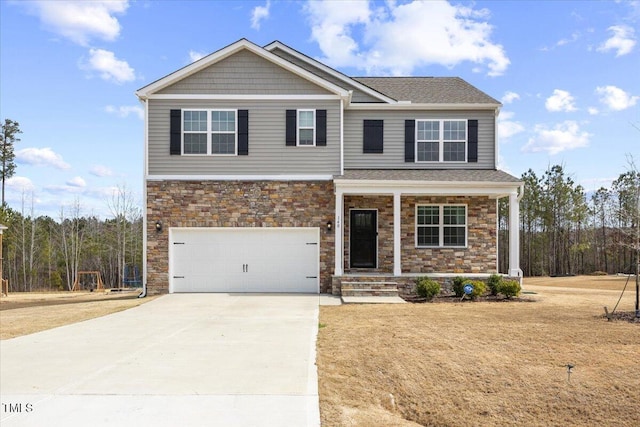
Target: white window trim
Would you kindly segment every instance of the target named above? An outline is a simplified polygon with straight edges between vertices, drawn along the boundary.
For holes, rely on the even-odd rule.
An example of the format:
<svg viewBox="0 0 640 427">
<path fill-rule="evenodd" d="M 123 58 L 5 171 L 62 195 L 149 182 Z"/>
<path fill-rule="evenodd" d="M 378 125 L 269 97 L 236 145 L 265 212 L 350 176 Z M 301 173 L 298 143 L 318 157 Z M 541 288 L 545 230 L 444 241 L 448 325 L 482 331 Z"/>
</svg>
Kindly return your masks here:
<svg viewBox="0 0 640 427">
<path fill-rule="evenodd" d="M 203 156 L 226 157 L 238 156 L 238 116 L 237 109 L 213 108 L 214 109 L 191 108 L 182 109 L 181 120 L 181 154 L 184 156 Z M 184 135 L 187 133 L 191 134 L 202 133 L 204 132 L 186 131 L 184 129 L 184 115 L 185 111 L 203 111 L 207 112 L 207 128 L 206 132 L 207 140 L 207 153 L 200 154 L 194 153 L 184 153 Z M 233 132 L 229 131 L 213 131 L 211 120 L 213 111 L 224 112 L 234 112 L 234 120 L 235 128 Z M 212 146 L 212 135 L 215 134 L 234 134 L 234 153 L 229 153 L 223 154 L 217 153 L 213 153 Z"/>
<path fill-rule="evenodd" d="M 415 138 L 414 150 L 415 156 L 415 163 L 432 163 L 461 164 L 468 163 L 468 148 L 469 144 L 468 125 L 468 119 L 452 118 L 446 118 L 444 119 L 416 119 L 414 132 Z M 466 140 L 447 140 L 447 142 L 465 142 L 465 159 L 462 161 L 444 161 L 444 121 L 463 121 L 465 124 L 465 132 Z M 422 161 L 418 160 L 418 142 L 434 142 L 436 141 L 424 140 L 418 140 L 418 122 L 439 122 L 439 136 L 438 143 L 439 151 L 438 153 L 439 157 L 438 161 Z"/>
<path fill-rule="evenodd" d="M 297 109 L 296 118 L 296 146 L 301 147 L 316 147 L 316 129 L 317 125 L 316 118 L 316 109 Z M 313 144 L 309 145 L 303 144 L 302 146 L 300 143 L 300 129 L 313 129 Z M 300 112 L 313 112 L 313 127 L 302 127 L 300 124 Z"/>
<path fill-rule="evenodd" d="M 426 203 L 424 204 L 416 204 L 415 209 L 415 248 L 440 248 L 463 249 L 468 248 L 468 204 L 432 204 Z M 451 227 L 451 225 L 444 225 L 444 207 L 465 207 L 465 222 L 464 226 L 465 236 L 465 244 L 462 246 L 444 246 L 444 227 Z M 439 232 L 439 240 L 438 245 L 419 245 L 418 238 L 418 231 L 419 227 L 434 227 L 436 226 L 418 225 L 418 209 L 421 207 L 432 207 L 436 205 L 439 209 L 439 222 L 438 226 Z M 463 227 L 460 225 L 454 225 L 454 227 Z"/>
</svg>

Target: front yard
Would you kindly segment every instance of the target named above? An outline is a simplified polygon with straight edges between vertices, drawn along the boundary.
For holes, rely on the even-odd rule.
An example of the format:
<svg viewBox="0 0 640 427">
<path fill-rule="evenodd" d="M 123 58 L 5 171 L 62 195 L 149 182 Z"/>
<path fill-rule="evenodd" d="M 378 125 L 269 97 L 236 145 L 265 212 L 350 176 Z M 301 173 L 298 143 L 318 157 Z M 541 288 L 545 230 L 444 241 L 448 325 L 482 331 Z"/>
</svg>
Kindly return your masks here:
<svg viewBox="0 0 640 427">
<path fill-rule="evenodd" d="M 587 425 L 640 426 L 640 324 L 620 321 L 607 322 L 603 317 L 605 304 L 611 310 L 618 299 L 625 278 L 580 277 L 552 279 L 525 279 L 524 290 L 537 293 L 522 295 L 519 302 L 479 302 L 391 305 L 346 305 L 335 307 L 321 307 L 318 355 L 320 401 L 323 426 L 404 426 L 417 425 L 450 426 L 524 425 L 531 426 L 583 426 Z M 631 282 L 618 310 L 633 311 L 634 287 Z M 575 365 L 569 380 L 567 364 Z"/>
<path fill-rule="evenodd" d="M 491 301 L 389 305 L 361 305 L 321 306 L 320 311 L 320 329 L 317 344 L 322 426 L 498 426 L 515 425 L 538 426 L 636 426 L 640 424 L 640 324 L 621 321 L 608 322 L 603 317 L 605 304 L 611 311 L 617 300 L 626 279 L 611 277 L 550 278 L 525 279 L 524 290 L 536 294 L 523 294 L 518 302 Z M 136 299 L 136 295 L 92 293 L 56 293 L 52 294 L 13 294 L 0 300 L 0 338 L 4 339 L 83 320 L 136 306 L 151 299 Z M 633 311 L 634 287 L 631 282 L 618 310 Z M 567 364 L 575 365 L 569 379 Z"/>
</svg>

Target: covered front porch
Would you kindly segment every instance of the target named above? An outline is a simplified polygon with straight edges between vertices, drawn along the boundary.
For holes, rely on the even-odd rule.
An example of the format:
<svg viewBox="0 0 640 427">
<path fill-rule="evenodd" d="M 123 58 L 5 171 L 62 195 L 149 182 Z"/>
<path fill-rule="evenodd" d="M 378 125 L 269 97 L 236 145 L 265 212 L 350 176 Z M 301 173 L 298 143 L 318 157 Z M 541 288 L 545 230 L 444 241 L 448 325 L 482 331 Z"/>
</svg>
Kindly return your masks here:
<svg viewBox="0 0 640 427">
<path fill-rule="evenodd" d="M 522 193 L 522 183 L 504 172 L 492 170 L 346 170 L 345 174 L 334 179 L 335 201 L 335 261 L 333 281 L 333 293 L 342 293 L 342 283 L 388 283 L 390 288 L 395 284 L 402 295 L 413 284 L 416 277 L 427 275 L 431 277 L 446 279 L 461 275 L 468 277 L 485 278 L 498 271 L 497 199 L 509 196 L 510 235 L 509 241 L 509 276 L 522 277 L 519 265 L 519 235 L 518 231 L 519 199 Z"/>
</svg>

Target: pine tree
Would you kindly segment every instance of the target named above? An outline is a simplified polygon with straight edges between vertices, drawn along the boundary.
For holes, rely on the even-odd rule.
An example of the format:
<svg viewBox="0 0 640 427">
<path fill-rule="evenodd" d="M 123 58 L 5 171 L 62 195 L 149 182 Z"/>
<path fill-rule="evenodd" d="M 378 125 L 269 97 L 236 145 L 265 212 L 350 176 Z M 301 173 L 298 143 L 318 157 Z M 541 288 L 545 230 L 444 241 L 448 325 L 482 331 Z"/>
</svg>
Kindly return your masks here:
<svg viewBox="0 0 640 427">
<path fill-rule="evenodd" d="M 1 206 L 5 206 L 5 181 L 10 178 L 15 174 L 16 164 L 15 165 L 14 143 L 21 140 L 16 136 L 21 133 L 22 133 L 19 127 L 19 123 L 10 119 L 5 119 L 0 136 L 0 159 L 2 168 L 0 170 L 2 182 L 2 187 Z"/>
</svg>

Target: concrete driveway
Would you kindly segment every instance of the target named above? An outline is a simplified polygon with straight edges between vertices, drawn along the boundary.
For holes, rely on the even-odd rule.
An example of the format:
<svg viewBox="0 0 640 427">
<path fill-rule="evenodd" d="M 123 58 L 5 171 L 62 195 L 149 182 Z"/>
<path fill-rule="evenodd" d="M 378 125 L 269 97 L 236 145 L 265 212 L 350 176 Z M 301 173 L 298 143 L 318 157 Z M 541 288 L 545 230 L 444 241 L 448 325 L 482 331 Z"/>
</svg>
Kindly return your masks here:
<svg viewBox="0 0 640 427">
<path fill-rule="evenodd" d="M 318 325 L 319 295 L 195 294 L 171 294 L 123 312 L 26 336 L 0 341 L 0 386 L 2 426 L 202 426 L 316 426 L 320 424 L 315 355 L 315 343 Z"/>
</svg>

